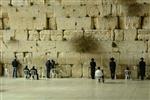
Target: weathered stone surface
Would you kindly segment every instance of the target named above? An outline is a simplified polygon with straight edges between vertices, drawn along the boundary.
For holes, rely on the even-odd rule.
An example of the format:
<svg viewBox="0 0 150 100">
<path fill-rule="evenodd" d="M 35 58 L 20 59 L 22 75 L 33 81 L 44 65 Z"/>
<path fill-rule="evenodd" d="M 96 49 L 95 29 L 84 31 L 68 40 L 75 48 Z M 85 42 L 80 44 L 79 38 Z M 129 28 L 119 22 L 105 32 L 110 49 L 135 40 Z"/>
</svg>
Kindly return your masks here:
<svg viewBox="0 0 150 100">
<path fill-rule="evenodd" d="M 50 30 L 42 30 L 40 33 L 40 40 L 43 41 L 50 41 L 51 39 L 50 34 L 51 36 L 50 32 L 51 34 Z"/>
<path fill-rule="evenodd" d="M 98 17 L 98 21 L 97 25 L 98 29 L 107 30 L 114 29 L 118 27 L 117 17 Z"/>
<path fill-rule="evenodd" d="M 49 22 L 49 29 L 54 30 L 56 30 L 57 26 L 56 28 L 57 25 L 56 24 L 56 18 L 52 17 L 50 17 Z"/>
<path fill-rule="evenodd" d="M 140 21 L 140 17 L 120 17 L 120 28 L 125 29 L 135 29 L 140 28 L 140 23 L 141 25 Z"/>
<path fill-rule="evenodd" d="M 144 19 L 142 28 L 145 29 L 150 29 L 150 17 L 145 17 Z"/>
<path fill-rule="evenodd" d="M 124 31 L 122 30 L 114 30 L 115 38 L 116 41 L 120 41 L 124 40 Z"/>
<path fill-rule="evenodd" d="M 75 29 L 75 19 L 73 18 L 66 18 L 60 17 L 62 18 L 56 18 L 57 28 L 59 30 L 71 29 Z"/>
<path fill-rule="evenodd" d="M 51 40 L 54 41 L 62 41 L 63 37 L 62 31 L 60 30 L 51 30 L 50 32 L 51 36 Z"/>
<path fill-rule="evenodd" d="M 92 36 L 96 39 L 100 41 L 106 41 L 113 40 L 113 35 L 114 37 L 113 32 L 112 30 L 86 30 L 84 34 L 88 36 L 91 35 Z"/>
<path fill-rule="evenodd" d="M 3 29 L 2 17 L 1 19 L 0 17 L 0 29 Z"/>
<path fill-rule="evenodd" d="M 27 41 L 27 31 L 25 30 L 15 30 L 14 32 L 14 36 L 16 37 L 13 37 L 17 40 L 22 41 Z"/>
<path fill-rule="evenodd" d="M 132 41 L 136 40 L 137 36 L 137 30 L 135 29 L 127 29 L 125 30 L 124 31 L 124 40 L 130 40 L 128 41 L 132 40 Z"/>
<path fill-rule="evenodd" d="M 28 40 L 32 41 L 36 41 L 40 39 L 40 35 L 38 31 L 34 30 L 33 31 L 29 31 L 29 36 Z"/>
<path fill-rule="evenodd" d="M 71 30 L 68 30 L 64 31 L 63 39 L 68 40 L 74 40 L 76 37 L 83 36 L 83 31 L 81 30 L 73 30 L 75 31 Z"/>
<path fill-rule="evenodd" d="M 72 77 L 77 78 L 81 78 L 83 75 L 83 71 L 82 67 L 84 67 L 80 65 L 82 64 L 76 64 L 72 66 Z"/>
<path fill-rule="evenodd" d="M 15 31 L 13 30 L 1 30 L 1 31 L 3 34 L 3 40 L 5 41 L 9 41 L 13 39 L 14 39 L 14 35 Z"/>
<path fill-rule="evenodd" d="M 138 40 L 145 40 L 143 41 L 148 40 L 150 39 L 150 30 L 146 29 L 148 30 L 139 29 L 138 32 Z"/>
</svg>

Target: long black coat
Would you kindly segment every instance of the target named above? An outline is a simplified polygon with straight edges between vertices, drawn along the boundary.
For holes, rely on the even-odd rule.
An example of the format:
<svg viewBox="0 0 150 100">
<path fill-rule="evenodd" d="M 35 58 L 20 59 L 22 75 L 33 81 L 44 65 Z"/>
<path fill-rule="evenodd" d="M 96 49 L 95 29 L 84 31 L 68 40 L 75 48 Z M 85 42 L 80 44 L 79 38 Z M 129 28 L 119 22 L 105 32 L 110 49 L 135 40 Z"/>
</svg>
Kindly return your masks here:
<svg viewBox="0 0 150 100">
<path fill-rule="evenodd" d="M 18 67 L 19 63 L 16 59 L 12 61 L 12 66 L 14 67 Z"/>
<path fill-rule="evenodd" d="M 145 69 L 146 63 L 144 61 L 140 61 L 139 64 L 140 73 L 141 75 L 145 75 Z"/>
<path fill-rule="evenodd" d="M 115 72 L 116 68 L 116 63 L 113 61 L 112 60 L 109 64 L 111 73 L 112 72 Z"/>
</svg>

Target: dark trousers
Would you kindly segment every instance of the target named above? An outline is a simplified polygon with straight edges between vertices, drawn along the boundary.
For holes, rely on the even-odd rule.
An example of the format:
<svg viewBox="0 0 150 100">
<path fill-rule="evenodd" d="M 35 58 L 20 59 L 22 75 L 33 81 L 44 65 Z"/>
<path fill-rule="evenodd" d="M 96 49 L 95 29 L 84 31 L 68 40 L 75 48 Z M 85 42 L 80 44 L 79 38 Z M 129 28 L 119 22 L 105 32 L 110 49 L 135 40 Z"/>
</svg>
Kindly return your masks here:
<svg viewBox="0 0 150 100">
<path fill-rule="evenodd" d="M 17 68 L 15 67 L 13 67 L 13 78 L 17 78 Z"/>
<path fill-rule="evenodd" d="M 95 79 L 95 70 L 91 70 L 91 78 L 94 79 Z"/>
<path fill-rule="evenodd" d="M 113 71 L 111 71 L 111 79 L 115 79 L 115 72 Z"/>
<path fill-rule="evenodd" d="M 49 78 L 50 78 L 50 69 L 46 69 L 46 77 Z"/>
<path fill-rule="evenodd" d="M 144 80 L 145 74 L 145 72 L 140 72 L 141 76 L 140 74 L 141 78 L 141 80 Z"/>
</svg>

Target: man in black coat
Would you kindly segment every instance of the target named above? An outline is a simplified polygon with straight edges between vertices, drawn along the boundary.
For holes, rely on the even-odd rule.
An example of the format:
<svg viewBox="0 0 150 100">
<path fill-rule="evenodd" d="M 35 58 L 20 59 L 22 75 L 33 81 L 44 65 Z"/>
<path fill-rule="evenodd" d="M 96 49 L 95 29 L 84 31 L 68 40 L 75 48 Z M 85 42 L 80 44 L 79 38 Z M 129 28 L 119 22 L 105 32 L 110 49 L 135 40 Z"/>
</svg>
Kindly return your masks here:
<svg viewBox="0 0 150 100">
<path fill-rule="evenodd" d="M 145 75 L 145 71 L 146 63 L 144 62 L 144 58 L 141 58 L 141 62 L 140 60 L 139 65 L 140 72 L 141 80 L 144 80 Z"/>
<path fill-rule="evenodd" d="M 17 71 L 19 64 L 19 63 L 16 58 L 12 61 L 13 71 L 13 78 L 17 78 Z"/>
<path fill-rule="evenodd" d="M 94 58 L 92 58 L 90 63 L 91 73 L 91 78 L 94 79 L 95 79 L 95 75 L 96 65 L 96 61 L 95 63 Z"/>
<path fill-rule="evenodd" d="M 52 66 L 52 64 L 50 60 L 48 60 L 45 65 L 46 65 L 46 77 L 49 78 L 50 78 L 50 73 Z"/>
<path fill-rule="evenodd" d="M 115 62 L 113 57 L 109 59 L 111 60 L 109 64 L 110 68 L 111 75 L 111 79 L 115 79 L 115 74 L 116 66 L 116 62 Z"/>
</svg>

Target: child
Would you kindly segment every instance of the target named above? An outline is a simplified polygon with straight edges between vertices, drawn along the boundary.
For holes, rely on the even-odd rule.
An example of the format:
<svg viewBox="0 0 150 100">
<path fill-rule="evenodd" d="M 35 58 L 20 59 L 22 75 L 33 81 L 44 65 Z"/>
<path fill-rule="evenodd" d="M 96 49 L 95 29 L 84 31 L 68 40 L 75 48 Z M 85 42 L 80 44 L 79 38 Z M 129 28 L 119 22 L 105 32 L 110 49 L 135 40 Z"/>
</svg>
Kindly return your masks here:
<svg viewBox="0 0 150 100">
<path fill-rule="evenodd" d="M 125 79 L 130 79 L 131 77 L 131 73 L 129 69 L 129 67 L 127 67 L 124 72 L 125 72 Z"/>
<path fill-rule="evenodd" d="M 100 67 L 98 67 L 95 73 L 96 80 L 97 78 L 99 83 L 100 82 L 101 78 L 104 83 L 103 74 L 102 70 L 100 70 Z"/>
</svg>

